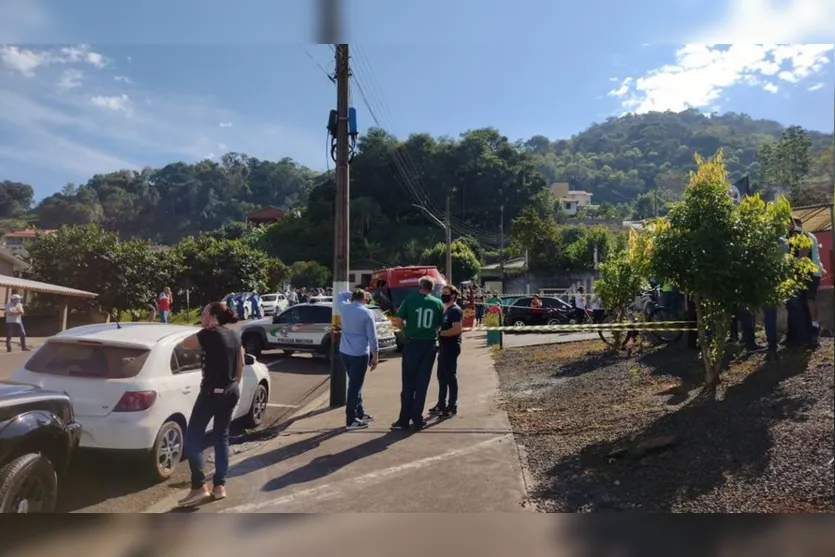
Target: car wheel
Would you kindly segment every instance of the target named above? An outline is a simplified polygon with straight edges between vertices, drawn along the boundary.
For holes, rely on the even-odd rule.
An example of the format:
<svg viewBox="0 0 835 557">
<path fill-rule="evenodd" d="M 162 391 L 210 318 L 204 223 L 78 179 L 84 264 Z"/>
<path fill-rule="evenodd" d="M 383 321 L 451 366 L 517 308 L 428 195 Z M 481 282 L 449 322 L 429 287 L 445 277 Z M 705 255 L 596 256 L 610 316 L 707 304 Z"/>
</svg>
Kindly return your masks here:
<svg viewBox="0 0 835 557">
<path fill-rule="evenodd" d="M 513 324 L 513 326 L 518 327 L 526 326 L 526 324 L 525 322 L 520 320 L 516 320 Z"/>
<path fill-rule="evenodd" d="M 269 399 L 269 395 L 267 389 L 263 384 L 259 384 L 254 394 L 252 404 L 246 420 L 248 428 L 254 429 L 263 425 L 266 415 L 267 406 Z"/>
<path fill-rule="evenodd" d="M 172 476 L 183 455 L 185 445 L 183 428 L 177 421 L 171 420 L 164 423 L 159 432 L 150 456 L 150 462 L 149 471 L 157 480 L 162 481 L 166 480 Z"/>
<path fill-rule="evenodd" d="M 551 326 L 560 325 L 560 323 L 559 319 L 555 318 L 552 318 L 547 321 L 547 325 Z"/>
<path fill-rule="evenodd" d="M 48 513 L 53 512 L 57 498 L 57 476 L 53 465 L 47 457 L 37 453 L 30 453 L 19 457 L 6 464 L 0 471 L 0 513 Z"/>
<path fill-rule="evenodd" d="M 243 337 L 243 346 L 246 353 L 251 355 L 257 359 L 260 357 L 263 349 L 263 343 L 261 338 L 256 334 L 249 333 Z"/>
</svg>

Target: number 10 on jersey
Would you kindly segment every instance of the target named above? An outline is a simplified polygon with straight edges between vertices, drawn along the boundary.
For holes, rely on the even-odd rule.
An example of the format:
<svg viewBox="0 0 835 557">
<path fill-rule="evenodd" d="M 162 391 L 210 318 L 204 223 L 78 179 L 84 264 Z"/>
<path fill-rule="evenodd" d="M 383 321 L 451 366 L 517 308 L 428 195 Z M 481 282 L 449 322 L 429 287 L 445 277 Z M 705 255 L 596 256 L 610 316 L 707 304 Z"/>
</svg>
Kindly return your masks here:
<svg viewBox="0 0 835 557">
<path fill-rule="evenodd" d="M 416 308 L 417 320 L 417 324 L 418 328 L 425 329 L 430 329 L 434 328 L 433 318 L 434 312 L 431 308 Z"/>
</svg>

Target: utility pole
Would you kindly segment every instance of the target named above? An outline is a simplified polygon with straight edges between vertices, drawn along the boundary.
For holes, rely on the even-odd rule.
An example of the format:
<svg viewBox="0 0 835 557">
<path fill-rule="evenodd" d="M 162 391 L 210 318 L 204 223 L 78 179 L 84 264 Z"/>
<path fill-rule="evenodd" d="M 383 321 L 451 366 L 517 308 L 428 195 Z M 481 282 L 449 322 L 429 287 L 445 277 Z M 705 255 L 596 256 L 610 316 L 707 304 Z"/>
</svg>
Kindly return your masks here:
<svg viewBox="0 0 835 557">
<path fill-rule="evenodd" d="M 446 276 L 447 284 L 451 286 L 453 285 L 452 272 L 452 262 L 451 245 L 452 241 L 451 224 L 451 196 L 449 193 L 446 197 L 445 220 L 446 248 L 446 258 L 445 262 L 446 266 Z"/>
<path fill-rule="evenodd" d="M 530 295 L 530 284 L 529 261 L 529 252 L 526 247 L 524 255 L 525 257 L 525 263 L 524 261 L 525 266 L 526 282 L 526 294 Z"/>
<path fill-rule="evenodd" d="M 334 301 L 332 313 L 332 340 L 330 350 L 330 406 L 333 408 L 345 406 L 347 396 L 346 373 L 339 357 L 340 324 L 339 303 L 335 300 L 338 294 L 349 289 L 348 279 L 349 267 L 349 129 L 348 119 L 349 107 L 349 80 L 350 76 L 349 55 L 349 48 L 347 44 L 337 44 L 335 49 L 337 96 L 336 158 L 335 183 L 336 187 L 334 225 L 334 242 L 333 289 Z"/>
<path fill-rule="evenodd" d="M 503 203 L 500 207 L 500 216 L 499 231 L 500 237 L 500 273 L 502 288 L 502 293 L 504 293 L 504 280 L 505 278 L 504 259 L 504 206 Z"/>
</svg>

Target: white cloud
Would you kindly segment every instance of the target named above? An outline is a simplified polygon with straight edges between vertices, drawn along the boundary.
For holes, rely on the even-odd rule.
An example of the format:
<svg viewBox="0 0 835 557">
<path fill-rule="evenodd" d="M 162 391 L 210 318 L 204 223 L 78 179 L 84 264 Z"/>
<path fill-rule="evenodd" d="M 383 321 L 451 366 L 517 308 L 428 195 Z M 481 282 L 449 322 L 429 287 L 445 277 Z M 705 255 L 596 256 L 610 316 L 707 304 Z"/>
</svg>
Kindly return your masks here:
<svg viewBox="0 0 835 557">
<path fill-rule="evenodd" d="M 816 91 L 823 88 L 825 85 L 822 83 L 816 83 L 808 88 L 808 91 Z"/>
<path fill-rule="evenodd" d="M 221 128 L 228 128 L 233 126 L 234 125 L 230 122 L 222 122 L 217 125 Z"/>
<path fill-rule="evenodd" d="M 58 87 L 63 90 L 67 90 L 77 88 L 82 85 L 83 74 L 80 70 L 74 69 L 68 69 L 63 71 L 58 82 Z"/>
<path fill-rule="evenodd" d="M 20 73 L 28 77 L 34 77 L 36 69 L 56 64 L 87 64 L 101 69 L 109 62 L 102 54 L 92 51 L 88 45 L 69 46 L 56 49 L 30 49 L 12 45 L 0 45 L 0 61 L 6 68 Z"/>
<path fill-rule="evenodd" d="M 34 76 L 34 70 L 41 66 L 49 64 L 49 59 L 44 53 L 40 53 L 22 48 L 12 45 L 4 45 L 0 47 L 0 60 L 7 69 L 19 72 L 28 77 Z"/>
<path fill-rule="evenodd" d="M 772 93 L 779 87 L 773 80 L 795 83 L 817 74 L 831 63 L 830 57 L 835 45 L 768 45 L 756 44 L 712 45 L 688 44 L 676 51 L 676 62 L 650 71 L 638 79 L 626 78 L 620 88 L 610 91 L 609 95 L 622 98 L 622 105 L 629 112 L 643 113 L 651 111 L 680 111 L 689 108 L 706 108 L 714 105 L 716 100 L 729 88 L 738 85 L 758 86 Z M 763 77 L 770 77 L 772 81 L 765 81 Z"/>
<path fill-rule="evenodd" d="M 608 92 L 608 96 L 621 97 L 627 94 L 633 81 L 633 78 L 627 77 L 623 81 L 619 87 Z"/>
<path fill-rule="evenodd" d="M 132 84 L 132 80 L 129 77 L 125 76 L 118 75 L 114 77 L 114 81 L 121 82 L 128 84 Z"/>
<path fill-rule="evenodd" d="M 758 41 L 765 41 L 775 43 L 795 43 L 831 40 L 835 33 L 835 3 L 831 0 L 786 0 L 778 3 L 773 0 L 731 0 L 725 13 L 720 15 L 715 23 L 699 30 L 690 41 L 694 43 L 712 43 L 727 44 Z"/>
<path fill-rule="evenodd" d="M 94 105 L 109 110 L 118 112 L 120 111 L 125 112 L 129 112 L 131 107 L 131 101 L 127 94 L 123 94 L 118 96 L 95 96 L 90 99 Z"/>
</svg>

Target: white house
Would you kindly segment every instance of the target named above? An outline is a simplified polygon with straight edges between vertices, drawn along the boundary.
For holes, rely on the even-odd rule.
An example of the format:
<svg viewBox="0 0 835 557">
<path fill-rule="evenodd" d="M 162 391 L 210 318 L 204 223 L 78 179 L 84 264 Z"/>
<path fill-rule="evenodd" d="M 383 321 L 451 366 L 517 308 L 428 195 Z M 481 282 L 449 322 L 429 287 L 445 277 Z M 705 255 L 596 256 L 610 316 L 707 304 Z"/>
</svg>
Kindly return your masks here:
<svg viewBox="0 0 835 557">
<path fill-rule="evenodd" d="M 554 183 L 551 187 L 551 191 L 555 198 L 559 200 L 563 209 L 567 214 L 572 216 L 577 214 L 578 210 L 583 207 L 588 207 L 592 206 L 591 202 L 592 194 L 584 191 L 574 190 L 569 190 L 569 183 Z"/>
</svg>

